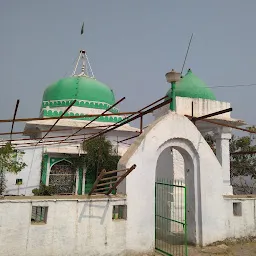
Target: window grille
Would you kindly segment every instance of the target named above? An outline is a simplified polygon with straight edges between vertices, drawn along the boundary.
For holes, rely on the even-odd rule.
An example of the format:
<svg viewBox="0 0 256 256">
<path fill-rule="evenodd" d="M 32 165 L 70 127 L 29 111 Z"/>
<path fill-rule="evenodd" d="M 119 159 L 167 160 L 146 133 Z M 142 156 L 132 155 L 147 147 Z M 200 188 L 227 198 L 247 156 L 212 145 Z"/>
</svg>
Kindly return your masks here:
<svg viewBox="0 0 256 256">
<path fill-rule="evenodd" d="M 48 207 L 36 206 L 32 206 L 31 223 L 33 224 L 42 223 L 40 224 L 45 224 L 47 223 L 47 219 Z"/>
<path fill-rule="evenodd" d="M 113 208 L 113 213 L 112 218 L 113 220 L 122 219 L 126 220 L 127 218 L 127 206 L 125 205 L 114 205 Z"/>
</svg>

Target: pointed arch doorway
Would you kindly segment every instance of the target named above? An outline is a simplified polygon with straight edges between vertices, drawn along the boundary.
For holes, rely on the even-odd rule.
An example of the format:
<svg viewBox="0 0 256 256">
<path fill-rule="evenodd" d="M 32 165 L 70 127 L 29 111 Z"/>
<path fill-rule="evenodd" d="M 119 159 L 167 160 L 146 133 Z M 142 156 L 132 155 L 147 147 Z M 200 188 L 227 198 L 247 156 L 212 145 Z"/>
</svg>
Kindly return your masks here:
<svg viewBox="0 0 256 256">
<path fill-rule="evenodd" d="M 171 139 L 165 143 L 159 148 L 155 176 L 155 248 L 159 251 L 174 256 L 178 255 L 187 256 L 187 243 L 196 243 L 196 234 L 197 232 L 195 210 L 195 189 L 194 184 L 195 174 L 194 170 L 197 165 L 196 157 L 186 140 L 180 139 Z"/>
<path fill-rule="evenodd" d="M 66 160 L 61 160 L 53 165 L 51 168 L 49 176 L 49 186 L 53 187 L 56 194 L 75 194 L 76 184 L 76 169 L 72 163 Z"/>
</svg>

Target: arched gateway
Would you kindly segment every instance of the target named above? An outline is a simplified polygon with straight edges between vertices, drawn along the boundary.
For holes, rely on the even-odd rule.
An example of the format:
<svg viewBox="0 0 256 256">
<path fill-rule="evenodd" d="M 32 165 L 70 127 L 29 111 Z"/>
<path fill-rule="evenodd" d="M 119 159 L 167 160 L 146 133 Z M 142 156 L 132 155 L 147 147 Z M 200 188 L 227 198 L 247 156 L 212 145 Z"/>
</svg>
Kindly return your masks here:
<svg viewBox="0 0 256 256">
<path fill-rule="evenodd" d="M 120 187 L 119 192 L 127 194 L 127 235 L 126 239 L 127 245 L 131 244 L 139 250 L 144 251 L 152 251 L 155 246 L 155 183 L 157 176 L 157 170 L 161 160 L 161 156 L 168 148 L 178 150 L 183 157 L 185 169 L 185 182 L 187 189 L 187 219 L 188 241 L 195 244 L 204 245 L 216 241 L 216 235 L 220 240 L 225 237 L 222 231 L 226 220 L 225 216 L 219 216 L 218 212 L 220 207 L 224 207 L 224 201 L 222 197 L 223 191 L 223 180 L 222 167 L 213 152 L 196 127 L 190 120 L 183 116 L 172 112 L 168 112 L 170 113 L 154 121 L 131 146 L 119 162 L 119 168 L 126 168 L 135 163 L 137 166 L 136 170 L 128 176 L 126 180 Z M 161 163 L 161 168 L 166 165 L 168 171 L 168 164 Z M 136 231 L 138 236 L 133 236 Z"/>
</svg>

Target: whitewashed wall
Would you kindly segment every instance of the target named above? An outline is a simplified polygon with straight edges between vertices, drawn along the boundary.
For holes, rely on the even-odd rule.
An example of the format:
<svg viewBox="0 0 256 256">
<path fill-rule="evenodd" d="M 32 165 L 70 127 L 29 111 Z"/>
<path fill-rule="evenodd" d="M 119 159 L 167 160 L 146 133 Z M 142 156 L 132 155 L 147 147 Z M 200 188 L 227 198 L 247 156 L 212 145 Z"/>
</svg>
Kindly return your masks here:
<svg viewBox="0 0 256 256">
<path fill-rule="evenodd" d="M 191 115 L 192 113 L 192 101 L 193 103 L 193 108 L 194 116 L 202 116 L 211 113 L 229 108 L 230 108 L 230 104 L 231 103 L 212 100 L 200 99 L 199 97 L 198 99 L 181 97 L 176 97 L 176 105 L 177 113 L 183 115 Z M 228 112 L 223 114 L 215 116 L 215 118 L 227 119 L 230 118 L 230 112 Z"/>
<path fill-rule="evenodd" d="M 238 196 L 225 196 L 224 199 L 226 206 L 227 219 L 225 227 L 226 229 L 226 238 L 240 238 L 253 236 L 254 238 L 256 235 L 256 197 L 255 195 L 250 197 L 251 196 L 242 196 L 236 195 Z M 233 210 L 233 204 L 235 203 L 241 203 L 241 216 L 235 216 Z"/>
<path fill-rule="evenodd" d="M 77 256 L 126 255 L 126 220 L 112 220 L 112 215 L 113 205 L 124 205 L 126 201 L 125 197 L 119 197 L 92 199 L 53 199 L 25 199 L 9 200 L 8 198 L 0 201 L 0 246 L 1 256 L 72 256 Z M 31 224 L 31 214 L 32 206 L 48 206 L 48 212 L 47 223 L 39 225 Z M 136 231 L 133 236 L 136 237 Z"/>
<path fill-rule="evenodd" d="M 41 172 L 42 150 L 42 148 L 30 148 L 25 150 L 24 149 L 24 153 L 22 161 L 26 163 L 27 165 L 23 170 L 16 175 L 11 173 L 6 172 L 5 179 L 6 177 L 6 189 L 5 194 L 10 195 L 33 195 L 32 190 L 39 187 Z M 16 179 L 22 179 L 23 184 L 21 185 L 16 185 Z"/>
<path fill-rule="evenodd" d="M 176 97 L 176 113 L 177 113 L 181 115 L 192 115 L 192 101 L 193 103 L 193 112 L 194 116 L 200 116 L 205 115 L 211 113 L 229 108 L 230 108 L 230 104 L 231 103 L 212 100 L 200 99 L 199 97 L 198 99 L 181 97 Z M 153 115 L 156 119 L 166 114 L 170 111 L 170 109 L 169 105 L 167 105 L 163 107 L 154 111 Z M 215 118 L 225 119 L 229 119 L 230 117 L 230 112 L 228 112 L 223 114 L 215 116 Z"/>
</svg>

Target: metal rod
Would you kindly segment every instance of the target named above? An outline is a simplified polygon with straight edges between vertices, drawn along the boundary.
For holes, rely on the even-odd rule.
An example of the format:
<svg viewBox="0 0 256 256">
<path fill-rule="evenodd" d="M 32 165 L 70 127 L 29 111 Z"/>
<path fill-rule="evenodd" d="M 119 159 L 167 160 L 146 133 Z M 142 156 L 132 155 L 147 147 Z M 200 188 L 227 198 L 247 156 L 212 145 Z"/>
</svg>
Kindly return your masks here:
<svg viewBox="0 0 256 256">
<path fill-rule="evenodd" d="M 191 43 L 193 36 L 193 32 L 192 35 L 191 35 L 187 50 L 183 64 L 181 71 L 181 75 L 183 72 L 183 71 L 186 61 L 189 51 Z"/>
<path fill-rule="evenodd" d="M 159 102 L 163 100 L 168 98 L 168 96 L 165 96 L 161 98 L 146 106 L 139 110 L 135 112 L 134 112 L 128 116 L 121 120 L 113 124 L 108 126 L 107 128 L 102 130 L 103 131 L 105 132 L 106 131 L 110 128 L 112 127 L 116 127 L 118 124 L 122 122 L 122 123 L 127 120 L 131 117 L 132 117 L 137 114 L 142 112 L 144 110 L 148 108 L 153 105 L 154 105 Z M 121 124 L 119 127 L 122 126 Z"/>
<path fill-rule="evenodd" d="M 137 114 L 142 112 L 142 111 L 163 100 L 168 98 L 168 96 L 165 96 L 161 98 L 148 105 L 137 111 L 132 114 L 131 114 L 123 119 L 119 121 L 107 128 L 102 131 L 104 131 L 111 127 L 113 127 L 120 123 L 121 121 L 122 123 L 126 120 L 127 120 Z"/>
<path fill-rule="evenodd" d="M 12 136 L 13 132 L 14 124 L 17 112 L 20 100 L 18 99 L 16 102 L 16 104 L 14 114 L 13 116 L 11 129 L 10 136 L 10 142 L 12 140 Z"/>
<path fill-rule="evenodd" d="M 167 94 L 166 96 L 165 96 L 161 98 L 146 106 L 138 111 L 139 112 L 143 111 L 148 108 L 163 100 L 168 98 Z"/>
<path fill-rule="evenodd" d="M 184 206 L 185 210 L 184 208 L 185 220 L 185 256 L 188 256 L 188 245 L 187 247 L 188 243 L 187 245 L 188 232 L 187 217 L 187 189 L 185 185 L 184 188 L 184 193 L 185 193 L 184 197 L 185 201 L 184 203 L 185 207 Z"/>
<path fill-rule="evenodd" d="M 122 140 L 120 141 L 118 141 L 118 143 L 122 143 L 123 142 L 137 137 L 141 135 L 139 134 Z"/>
<path fill-rule="evenodd" d="M 90 117 L 107 116 L 122 116 L 134 114 L 137 114 L 138 112 L 131 111 L 129 112 L 123 112 L 113 113 L 95 114 L 88 114 L 77 116 L 66 116 L 61 119 L 74 119 Z M 41 117 L 37 118 L 39 117 L 35 118 L 19 118 L 15 119 L 15 122 L 23 122 L 34 121 L 51 120 L 55 120 L 59 118 L 60 117 Z M 0 123 L 12 122 L 12 119 L 2 119 L 1 118 Z"/>
<path fill-rule="evenodd" d="M 144 132 L 143 131 L 143 116 L 141 116 L 140 121 L 140 133 Z"/>
<path fill-rule="evenodd" d="M 23 138 L 18 138 L 14 140 L 11 141 L 15 142 L 20 141 L 25 141 L 36 140 L 38 139 Z M 58 136 L 48 136 L 47 139 L 52 139 L 57 138 L 55 139 L 60 138 L 64 138 L 68 135 L 60 135 Z M 79 135 L 75 135 L 72 137 L 77 137 L 79 136 L 84 137 L 84 134 L 77 134 Z M 85 134 L 87 135 L 98 134 L 96 133 L 98 132 L 94 132 L 90 133 Z M 41 138 L 37 138 L 39 139 L 43 140 Z"/>
<path fill-rule="evenodd" d="M 75 132 L 71 135 L 70 135 L 66 138 L 63 140 L 63 142 L 69 138 L 70 137 L 74 135 L 80 131 L 85 128 L 90 124 L 96 120 L 101 116 L 110 110 L 121 102 L 126 98 L 124 97 L 122 98 L 114 104 L 104 111 L 101 115 L 96 117 L 84 126 Z"/>
<path fill-rule="evenodd" d="M 256 131 L 252 131 L 247 129 L 238 127 L 233 125 L 225 124 L 224 124 L 214 121 L 208 119 L 204 119 L 200 121 L 206 122 L 220 126 L 232 128 L 238 130 L 244 131 L 250 133 L 256 134 Z M 192 116 L 188 116 L 187 115 L 185 116 L 190 117 Z"/>
<path fill-rule="evenodd" d="M 12 143 L 18 147 L 22 147 L 28 145 L 34 145 L 34 147 L 37 143 L 37 141 L 31 142 L 17 143 L 16 141 L 12 141 Z M 50 141 L 46 140 L 48 141 L 42 141 L 44 142 L 40 143 L 40 147 L 42 145 L 56 145 L 54 144 L 58 145 L 61 140 L 48 140 Z M 69 139 L 68 141 L 65 141 L 65 143 L 69 143 L 76 142 L 78 143 L 83 141 L 84 140 L 84 136 L 80 138 Z M 1 141 L 0 143 L 1 145 Z"/>
<path fill-rule="evenodd" d="M 112 125 L 99 125 L 95 126 L 92 126 L 84 128 L 85 129 L 99 128 L 103 128 L 111 126 Z M 72 130 L 74 128 L 70 129 L 71 128 L 67 129 L 61 129 L 53 130 L 50 132 L 59 132 Z M 25 136 L 28 136 L 28 134 L 33 134 L 38 133 L 38 131 L 29 131 L 25 133 Z M 6 132 L 4 133 L 0 133 L 1 137 L 3 135 L 10 135 L 10 132 Z M 14 132 L 11 134 L 24 134 L 24 131 L 20 131 L 22 132 Z M 43 133 L 43 132 L 47 132 L 49 130 L 42 130 L 39 132 Z"/>
<path fill-rule="evenodd" d="M 19 143 L 21 144 L 17 143 L 14 142 L 17 142 L 13 140 L 13 142 L 12 140 L 13 144 L 21 145 L 22 144 L 24 145 L 35 144 L 37 145 L 38 143 L 38 141 L 33 142 L 29 142 L 29 140 L 26 144 L 26 140 L 24 143 Z M 50 143 L 50 142 L 58 144 L 60 141 L 63 141 L 61 140 L 46 140 L 42 141 L 42 143 L 39 143 L 43 145 L 45 143 Z M 84 136 L 80 138 L 73 138 L 72 140 L 72 138 L 67 141 L 71 141 L 69 142 L 73 141 L 80 141 L 82 142 L 84 138 Z"/>
<path fill-rule="evenodd" d="M 129 123 L 142 116 L 152 112 L 157 109 L 170 103 L 171 101 L 171 99 L 169 99 L 165 101 L 145 111 L 139 111 L 140 113 L 133 117 L 124 121 L 120 124 L 118 124 L 114 126 L 109 129 L 105 129 L 101 131 L 97 134 L 94 136 L 92 136 L 85 140 L 86 141 L 95 138 L 99 136 L 115 129 L 128 123 Z M 150 105 L 152 105 L 151 103 Z"/>
<path fill-rule="evenodd" d="M 106 195 L 109 195 L 112 191 L 116 189 L 117 187 L 129 174 L 131 172 L 136 168 L 136 167 L 135 163 L 127 172 L 126 170 L 126 174 L 125 172 L 120 179 L 107 191 Z"/>
<path fill-rule="evenodd" d="M 198 117 L 193 117 L 192 120 L 194 122 L 205 119 L 211 117 L 225 113 L 233 111 L 232 110 L 232 108 L 229 108 L 227 109 L 215 112 L 205 115 Z"/>
<path fill-rule="evenodd" d="M 50 128 L 47 133 L 42 137 L 44 138 L 42 138 L 37 142 L 36 146 L 47 136 L 58 122 L 69 110 L 75 103 L 76 101 L 75 99 L 69 106 L 61 115 Z"/>
<path fill-rule="evenodd" d="M 27 143 L 22 145 L 18 144 L 15 146 L 20 149 L 27 148 L 35 147 L 35 143 Z M 46 143 L 39 143 L 41 144 L 36 146 L 38 147 L 47 146 L 56 146 L 60 147 L 59 142 L 53 143 L 55 142 L 48 142 Z M 61 143 L 66 144 L 71 144 L 73 145 L 75 143 L 82 143 L 83 140 L 78 140 L 80 141 L 66 141 Z"/>
</svg>

